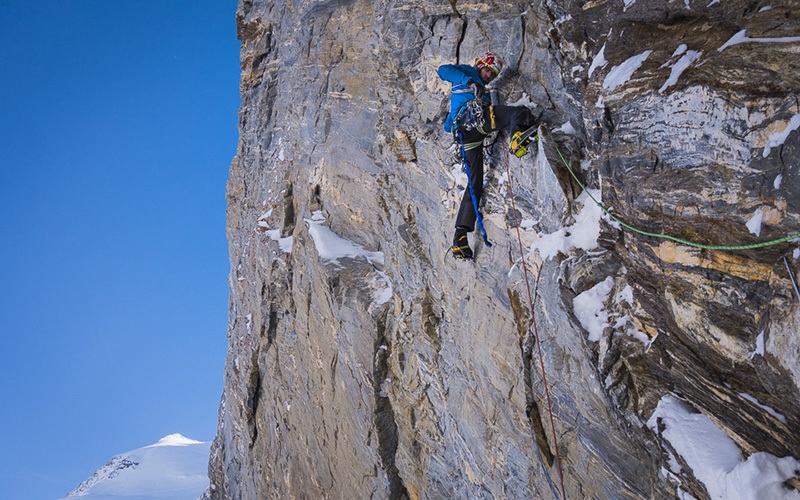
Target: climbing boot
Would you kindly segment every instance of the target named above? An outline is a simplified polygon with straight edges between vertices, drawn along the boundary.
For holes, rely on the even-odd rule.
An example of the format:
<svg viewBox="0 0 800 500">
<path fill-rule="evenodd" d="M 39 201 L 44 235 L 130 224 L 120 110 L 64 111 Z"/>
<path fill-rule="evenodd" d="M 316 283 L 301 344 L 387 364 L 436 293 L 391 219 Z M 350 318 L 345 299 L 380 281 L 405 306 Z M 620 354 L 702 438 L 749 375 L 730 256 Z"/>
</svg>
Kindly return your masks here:
<svg viewBox="0 0 800 500">
<path fill-rule="evenodd" d="M 459 259 L 473 259 L 473 252 L 469 245 L 468 239 L 466 234 L 458 236 L 458 234 L 454 240 L 453 246 L 450 249 L 454 258 Z"/>
<path fill-rule="evenodd" d="M 510 150 L 516 157 L 521 158 L 528 153 L 528 144 L 536 139 L 535 129 L 533 128 L 526 131 L 519 131 L 513 134 L 511 141 L 511 145 Z"/>
</svg>

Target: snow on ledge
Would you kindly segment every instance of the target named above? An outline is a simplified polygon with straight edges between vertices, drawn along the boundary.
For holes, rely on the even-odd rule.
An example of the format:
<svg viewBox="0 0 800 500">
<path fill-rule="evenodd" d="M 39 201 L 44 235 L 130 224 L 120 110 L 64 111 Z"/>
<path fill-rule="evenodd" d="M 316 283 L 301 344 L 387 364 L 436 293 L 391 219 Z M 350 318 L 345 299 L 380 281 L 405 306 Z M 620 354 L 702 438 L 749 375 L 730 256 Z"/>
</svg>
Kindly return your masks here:
<svg viewBox="0 0 800 500">
<path fill-rule="evenodd" d="M 363 255 L 371 264 L 376 264 L 383 265 L 384 261 L 384 256 L 383 252 L 370 252 L 359 245 L 338 235 L 324 224 L 325 218 L 321 211 L 315 211 L 311 219 L 304 219 L 308 226 L 308 230 L 311 235 L 320 258 L 333 264 L 339 265 L 339 258 L 356 258 Z"/>
<path fill-rule="evenodd" d="M 598 68 L 603 68 L 609 63 L 605 58 L 604 53 L 606 46 L 605 42 L 604 44 L 598 53 L 593 60 L 589 68 L 588 72 L 588 76 L 591 78 L 593 72 Z"/>
<path fill-rule="evenodd" d="M 796 470 L 800 470 L 800 461 L 793 457 L 779 458 L 765 452 L 754 453 L 745 461 L 736 443 L 707 416 L 701 413 L 694 413 L 687 404 L 671 395 L 664 395 L 647 423 L 648 427 L 670 444 L 664 450 L 668 456 L 668 469 L 661 469 L 665 476 L 678 476 L 683 472 L 675 454 L 681 457 L 691 470 L 692 474 L 706 486 L 711 499 L 750 500 L 772 499 L 777 500 L 796 500 L 800 498 L 800 494 L 783 486 L 784 481 L 794 476 Z M 683 498 L 693 498 L 684 492 L 678 485 L 678 497 Z"/>
<path fill-rule="evenodd" d="M 325 216 L 321 211 L 315 211 L 310 219 L 304 219 L 308 226 L 309 233 L 312 237 L 317 251 L 321 259 L 331 264 L 342 267 L 339 262 L 339 258 L 351 258 L 364 257 L 372 266 L 384 266 L 384 252 L 371 252 L 359 245 L 338 235 L 324 224 Z M 373 287 L 373 297 L 377 305 L 385 304 L 390 300 L 393 294 L 393 288 L 388 275 L 376 268 L 377 279 L 370 280 Z"/>
<path fill-rule="evenodd" d="M 547 234 L 541 234 L 538 240 L 534 241 L 530 248 L 530 252 L 538 251 L 540 258 L 546 260 L 553 258 L 560 252 L 565 253 L 575 248 L 580 248 L 586 251 L 596 249 L 600 230 L 600 220 L 603 214 L 602 210 L 589 196 L 585 190 L 575 201 L 584 205 L 582 209 L 575 217 L 575 225 L 564 227 L 553 233 Z M 589 189 L 593 197 L 601 202 L 601 190 Z M 539 156 L 544 159 L 544 153 L 540 150 Z"/>
<path fill-rule="evenodd" d="M 694 51 L 692 50 L 686 51 L 687 46 L 683 43 L 676 52 L 676 55 L 683 55 L 676 63 L 671 66 L 671 73 L 667 80 L 659 90 L 659 93 L 664 93 L 667 88 L 676 84 L 681 74 L 701 57 L 703 51 Z"/>
<path fill-rule="evenodd" d="M 604 303 L 607 299 L 614 285 L 614 280 L 610 275 L 602 282 L 576 296 L 573 300 L 574 312 L 581 324 L 588 331 L 588 340 L 592 342 L 596 342 L 600 340 L 604 330 L 609 324 L 609 315 L 604 306 Z"/>
<path fill-rule="evenodd" d="M 634 72 L 640 68 L 652 52 L 652 50 L 648 50 L 640 54 L 631 57 L 619 65 L 613 67 L 606 76 L 603 83 L 603 88 L 612 91 L 624 84 L 631 78 Z"/>
<path fill-rule="evenodd" d="M 755 38 L 746 37 L 746 29 L 742 29 L 734 35 L 724 44 L 718 49 L 718 53 L 729 47 L 737 44 L 746 43 L 787 43 L 800 42 L 800 37 L 777 37 Z"/>
</svg>

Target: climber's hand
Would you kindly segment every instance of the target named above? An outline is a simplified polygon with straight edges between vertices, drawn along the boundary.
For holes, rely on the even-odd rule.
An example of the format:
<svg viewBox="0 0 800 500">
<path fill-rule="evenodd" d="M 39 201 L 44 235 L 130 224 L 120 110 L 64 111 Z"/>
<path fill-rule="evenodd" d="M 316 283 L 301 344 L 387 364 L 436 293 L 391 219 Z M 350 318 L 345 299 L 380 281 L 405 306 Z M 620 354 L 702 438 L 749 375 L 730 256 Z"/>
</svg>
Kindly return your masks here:
<svg viewBox="0 0 800 500">
<path fill-rule="evenodd" d="M 483 86 L 480 85 L 473 81 L 471 81 L 468 85 L 472 91 L 475 96 L 476 99 L 480 99 L 485 94 L 485 90 Z"/>
</svg>

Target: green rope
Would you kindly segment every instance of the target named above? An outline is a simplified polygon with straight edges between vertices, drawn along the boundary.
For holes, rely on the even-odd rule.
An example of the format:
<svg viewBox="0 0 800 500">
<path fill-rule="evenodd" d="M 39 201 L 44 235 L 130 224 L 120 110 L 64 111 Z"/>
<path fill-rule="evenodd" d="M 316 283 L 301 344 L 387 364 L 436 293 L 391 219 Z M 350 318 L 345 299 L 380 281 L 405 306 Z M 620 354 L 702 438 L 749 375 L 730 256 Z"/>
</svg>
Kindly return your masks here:
<svg viewBox="0 0 800 500">
<path fill-rule="evenodd" d="M 745 245 L 711 245 L 693 242 L 669 235 L 661 233 L 655 233 L 642 230 L 634 227 L 626 223 L 614 215 L 604 206 L 594 198 L 588 189 L 580 181 L 565 159 L 557 145 L 553 144 L 560 158 L 573 178 L 578 184 L 597 205 L 610 217 L 622 226 L 636 233 L 646 236 L 665 239 L 693 247 L 710 250 L 747 250 L 765 247 L 787 242 L 791 240 L 800 238 L 800 233 L 797 233 L 773 240 Z"/>
</svg>

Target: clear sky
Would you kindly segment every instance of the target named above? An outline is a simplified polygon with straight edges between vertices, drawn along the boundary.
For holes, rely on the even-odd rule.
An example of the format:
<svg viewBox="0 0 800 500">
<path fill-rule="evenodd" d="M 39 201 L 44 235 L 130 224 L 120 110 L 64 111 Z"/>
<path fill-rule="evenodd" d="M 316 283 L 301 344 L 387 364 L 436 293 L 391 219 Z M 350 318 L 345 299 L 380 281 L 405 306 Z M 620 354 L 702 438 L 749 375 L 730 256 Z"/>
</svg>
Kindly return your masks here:
<svg viewBox="0 0 800 500">
<path fill-rule="evenodd" d="M 236 0 L 142 0 L 131 2 L 100 0 L 0 0 L 0 437 L 0 498 L 6 500 L 52 500 L 64 496 L 115 454 L 146 446 L 173 432 L 201 441 L 214 439 L 226 346 L 228 256 L 225 238 L 225 184 L 230 162 L 236 152 L 239 68 L 235 21 Z"/>
</svg>

